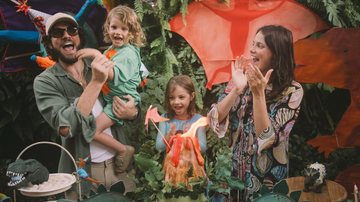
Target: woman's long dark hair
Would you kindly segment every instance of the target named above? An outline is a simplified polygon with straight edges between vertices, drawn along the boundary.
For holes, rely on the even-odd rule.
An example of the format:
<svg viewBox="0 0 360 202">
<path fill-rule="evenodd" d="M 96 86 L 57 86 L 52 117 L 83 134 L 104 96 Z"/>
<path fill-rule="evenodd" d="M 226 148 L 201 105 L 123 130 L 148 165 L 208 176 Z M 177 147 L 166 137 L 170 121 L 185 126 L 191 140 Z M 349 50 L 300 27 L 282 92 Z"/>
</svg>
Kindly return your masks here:
<svg viewBox="0 0 360 202">
<path fill-rule="evenodd" d="M 275 25 L 270 25 L 259 28 L 257 32 L 261 32 L 263 34 L 265 42 L 268 47 L 272 53 L 272 57 L 270 63 L 270 67 L 275 71 L 273 71 L 268 84 L 272 84 L 272 90 L 267 96 L 267 100 L 271 100 L 273 99 L 283 92 L 285 88 L 289 87 L 294 79 L 294 69 L 295 65 L 293 45 L 293 41 L 292 32 L 284 27 Z"/>
</svg>

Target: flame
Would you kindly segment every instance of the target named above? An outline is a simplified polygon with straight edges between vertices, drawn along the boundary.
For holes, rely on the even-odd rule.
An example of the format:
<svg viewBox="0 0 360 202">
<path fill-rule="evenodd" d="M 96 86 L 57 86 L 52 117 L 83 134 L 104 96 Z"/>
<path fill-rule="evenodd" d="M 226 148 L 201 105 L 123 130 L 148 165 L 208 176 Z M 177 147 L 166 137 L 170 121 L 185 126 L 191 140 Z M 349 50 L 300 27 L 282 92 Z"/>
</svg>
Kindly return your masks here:
<svg viewBox="0 0 360 202">
<path fill-rule="evenodd" d="M 208 123 L 207 117 L 202 117 L 192 124 L 189 130 L 181 135 L 183 138 L 188 137 L 196 137 L 195 134 L 196 136 L 196 131 L 199 127 L 203 127 L 209 124 Z"/>
</svg>

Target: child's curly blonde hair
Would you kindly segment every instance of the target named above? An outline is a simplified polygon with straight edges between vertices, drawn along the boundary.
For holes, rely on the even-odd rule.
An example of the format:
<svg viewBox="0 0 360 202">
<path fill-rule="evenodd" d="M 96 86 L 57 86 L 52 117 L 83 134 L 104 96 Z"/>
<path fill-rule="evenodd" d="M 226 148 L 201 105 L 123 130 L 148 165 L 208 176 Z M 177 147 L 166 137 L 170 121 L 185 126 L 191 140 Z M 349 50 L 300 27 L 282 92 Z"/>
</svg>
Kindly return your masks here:
<svg viewBox="0 0 360 202">
<path fill-rule="evenodd" d="M 109 34 L 109 31 L 110 21 L 113 17 L 118 18 L 118 19 L 129 27 L 129 43 L 138 47 L 139 47 L 143 46 L 145 41 L 145 37 L 141 27 L 141 25 L 137 16 L 137 15 L 134 10 L 126 6 L 120 5 L 119 5 L 110 10 L 110 11 L 107 16 L 106 20 L 103 27 L 104 39 L 105 43 L 110 43 L 111 41 Z"/>
</svg>

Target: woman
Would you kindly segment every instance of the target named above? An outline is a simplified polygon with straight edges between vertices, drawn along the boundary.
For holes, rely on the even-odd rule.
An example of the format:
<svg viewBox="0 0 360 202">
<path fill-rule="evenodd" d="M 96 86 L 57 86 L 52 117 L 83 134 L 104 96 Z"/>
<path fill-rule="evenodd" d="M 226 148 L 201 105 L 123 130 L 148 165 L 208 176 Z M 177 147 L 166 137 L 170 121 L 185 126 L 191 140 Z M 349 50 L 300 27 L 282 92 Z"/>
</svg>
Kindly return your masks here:
<svg viewBox="0 0 360 202">
<path fill-rule="evenodd" d="M 213 105 L 208 115 L 211 127 L 219 137 L 223 137 L 230 123 L 231 144 L 233 151 L 233 175 L 243 180 L 245 184 L 245 190 L 239 192 L 232 191 L 232 201 L 246 201 L 251 198 L 252 194 L 260 189 L 263 184 L 270 188 L 277 182 L 287 177 L 288 169 L 288 142 L 289 134 L 299 113 L 303 92 L 301 85 L 294 80 L 293 70 L 295 65 L 294 60 L 292 33 L 282 26 L 262 26 L 257 32 L 250 51 L 251 59 L 238 58 L 232 64 L 232 80 L 217 104 Z"/>
</svg>

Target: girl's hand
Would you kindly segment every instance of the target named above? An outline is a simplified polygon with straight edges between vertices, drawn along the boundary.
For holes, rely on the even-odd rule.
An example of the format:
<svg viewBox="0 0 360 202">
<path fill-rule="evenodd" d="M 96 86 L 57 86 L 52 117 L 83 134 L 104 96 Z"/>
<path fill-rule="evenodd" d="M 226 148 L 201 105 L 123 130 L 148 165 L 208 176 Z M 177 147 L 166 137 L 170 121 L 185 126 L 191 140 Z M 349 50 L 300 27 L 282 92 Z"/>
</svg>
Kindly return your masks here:
<svg viewBox="0 0 360 202">
<path fill-rule="evenodd" d="M 76 57 L 79 59 L 85 58 L 87 57 L 94 58 L 100 55 L 102 55 L 101 52 L 95 49 L 89 48 L 84 48 L 79 50 L 78 50 L 76 54 Z"/>
<path fill-rule="evenodd" d="M 176 130 L 176 125 L 177 124 L 173 123 L 171 124 L 170 125 L 170 130 L 165 136 L 166 141 L 169 142 L 172 136 L 173 136 L 177 135 L 175 134 Z"/>
<path fill-rule="evenodd" d="M 248 82 L 249 86 L 254 97 L 264 95 L 265 91 L 265 89 L 270 78 L 271 74 L 273 71 L 273 69 L 268 70 L 265 76 L 264 77 L 258 67 L 252 64 L 249 64 L 248 69 L 247 67 L 246 75 Z"/>
<path fill-rule="evenodd" d="M 245 88 L 247 84 L 247 78 L 245 74 L 246 71 L 247 61 L 242 55 L 239 59 L 239 57 L 236 57 L 236 60 L 231 63 L 232 71 L 232 81 L 236 89 L 237 94 L 241 94 Z"/>
</svg>

